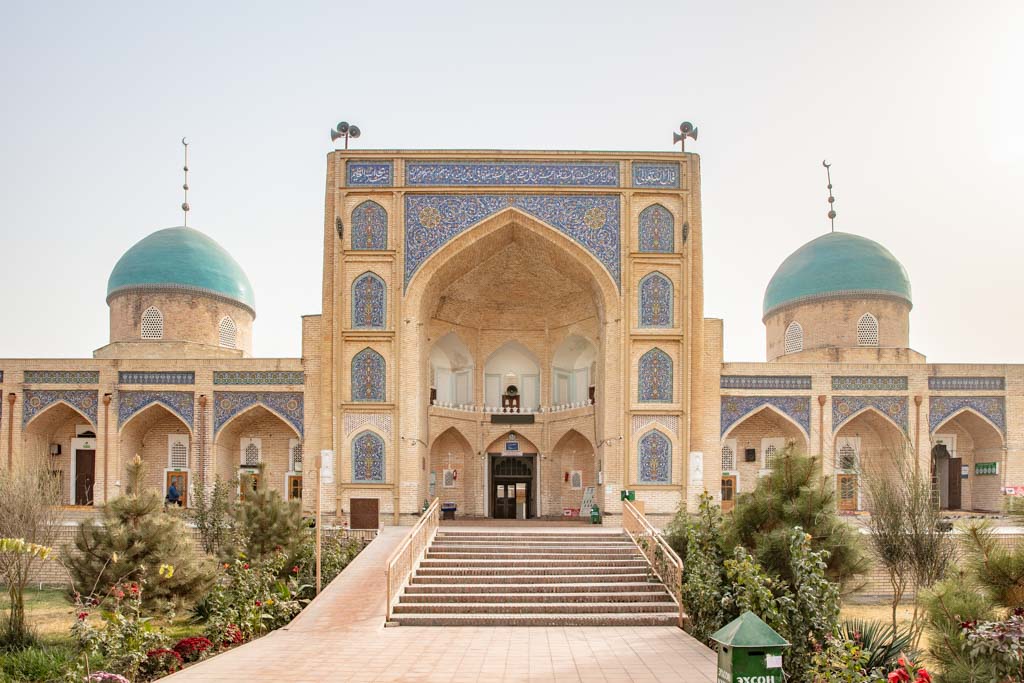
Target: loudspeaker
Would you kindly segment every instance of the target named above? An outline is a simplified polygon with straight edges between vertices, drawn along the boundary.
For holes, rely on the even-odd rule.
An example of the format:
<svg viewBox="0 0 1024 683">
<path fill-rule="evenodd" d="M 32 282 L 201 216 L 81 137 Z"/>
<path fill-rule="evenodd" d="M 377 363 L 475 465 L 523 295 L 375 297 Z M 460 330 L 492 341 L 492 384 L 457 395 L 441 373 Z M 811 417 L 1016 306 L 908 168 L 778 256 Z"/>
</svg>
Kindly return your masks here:
<svg viewBox="0 0 1024 683">
<path fill-rule="evenodd" d="M 752 462 L 756 462 L 756 448 L 746 448 L 744 452 L 744 461 L 749 463 Z"/>
</svg>

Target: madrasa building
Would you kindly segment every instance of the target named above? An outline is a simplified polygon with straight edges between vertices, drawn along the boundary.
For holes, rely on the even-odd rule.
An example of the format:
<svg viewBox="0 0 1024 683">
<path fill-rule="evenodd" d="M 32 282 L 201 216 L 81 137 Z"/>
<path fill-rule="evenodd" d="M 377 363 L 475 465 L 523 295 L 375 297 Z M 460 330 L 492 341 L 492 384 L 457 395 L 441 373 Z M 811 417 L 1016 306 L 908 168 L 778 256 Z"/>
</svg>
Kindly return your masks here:
<svg viewBox="0 0 1024 683">
<path fill-rule="evenodd" d="M 799 247 L 780 266 L 764 291 L 765 362 L 723 363 L 723 321 L 704 317 L 700 159 L 693 153 L 335 150 L 327 155 L 321 312 L 302 317 L 302 354 L 294 358 L 252 357 L 256 296 L 242 266 L 209 236 L 189 226 L 156 230 L 131 247 L 113 264 L 108 283 L 110 342 L 85 359 L 1 359 L 0 463 L 40 460 L 62 481 L 64 502 L 84 512 L 122 492 L 126 466 L 137 454 L 147 463 L 147 485 L 164 492 L 174 482 L 188 506 L 196 485 L 252 472 L 310 510 L 317 484 L 313 455 L 326 453 L 331 476 L 319 484 L 328 519 L 360 528 L 413 523 L 429 498 L 455 504 L 457 517 L 542 518 L 588 515 L 591 501 L 613 519 L 621 512 L 620 491 L 631 490 L 649 515 L 663 521 L 683 504 L 693 510 L 705 489 L 729 510 L 738 492 L 749 491 L 788 444 L 818 458 L 844 512 L 864 510 L 863 470 L 893 466 L 903 455 L 932 473 L 937 499 L 947 509 L 998 510 L 1024 480 L 1024 365 L 932 364 L 910 346 L 911 283 L 904 267 L 884 246 L 855 234 L 831 231 Z"/>
</svg>

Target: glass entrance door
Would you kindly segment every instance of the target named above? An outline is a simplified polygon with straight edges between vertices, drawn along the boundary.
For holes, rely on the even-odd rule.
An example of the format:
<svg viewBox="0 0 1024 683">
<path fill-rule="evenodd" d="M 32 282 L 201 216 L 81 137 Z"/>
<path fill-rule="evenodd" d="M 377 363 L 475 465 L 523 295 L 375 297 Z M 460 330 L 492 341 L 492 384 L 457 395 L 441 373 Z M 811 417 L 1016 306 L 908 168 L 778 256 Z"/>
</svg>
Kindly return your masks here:
<svg viewBox="0 0 1024 683">
<path fill-rule="evenodd" d="M 516 515 L 515 502 L 515 493 L 516 487 L 514 483 L 496 483 L 495 491 L 494 517 L 498 519 L 515 519 Z"/>
</svg>

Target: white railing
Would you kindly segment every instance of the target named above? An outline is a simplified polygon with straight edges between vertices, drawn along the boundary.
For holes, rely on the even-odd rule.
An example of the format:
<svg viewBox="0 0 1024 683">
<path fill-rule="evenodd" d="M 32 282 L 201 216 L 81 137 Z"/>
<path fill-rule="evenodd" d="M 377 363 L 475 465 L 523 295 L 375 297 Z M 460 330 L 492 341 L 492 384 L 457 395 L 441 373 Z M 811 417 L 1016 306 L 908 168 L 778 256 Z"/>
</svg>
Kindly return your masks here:
<svg viewBox="0 0 1024 683">
<path fill-rule="evenodd" d="M 393 606 L 433 540 L 439 526 L 440 518 L 440 500 L 436 497 L 417 522 L 406 535 L 388 560 L 386 572 L 387 593 L 386 620 L 391 621 Z"/>
<path fill-rule="evenodd" d="M 668 589 L 679 610 L 679 627 L 683 628 L 686 619 L 682 599 L 682 584 L 683 562 L 662 535 L 630 501 L 626 500 L 623 503 L 623 527 L 646 559 L 651 569 Z"/>
<path fill-rule="evenodd" d="M 440 402 L 435 400 L 432 404 L 433 407 L 456 411 L 483 414 L 546 414 L 569 411 L 593 406 L 593 401 L 574 402 L 549 406 L 523 407 L 509 406 L 479 406 L 472 404 L 457 404 L 446 402 Z"/>
</svg>

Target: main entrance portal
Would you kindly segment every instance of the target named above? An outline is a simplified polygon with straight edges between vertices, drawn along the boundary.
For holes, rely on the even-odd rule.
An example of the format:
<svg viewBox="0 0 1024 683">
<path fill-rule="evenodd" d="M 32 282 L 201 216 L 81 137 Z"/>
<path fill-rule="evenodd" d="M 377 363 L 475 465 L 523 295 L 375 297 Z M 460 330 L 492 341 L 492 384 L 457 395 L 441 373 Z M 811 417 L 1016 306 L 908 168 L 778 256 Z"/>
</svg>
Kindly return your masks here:
<svg viewBox="0 0 1024 683">
<path fill-rule="evenodd" d="M 491 512 L 495 519 L 520 519 L 534 517 L 534 489 L 535 455 L 506 456 L 491 453 L 490 472 Z"/>
</svg>

